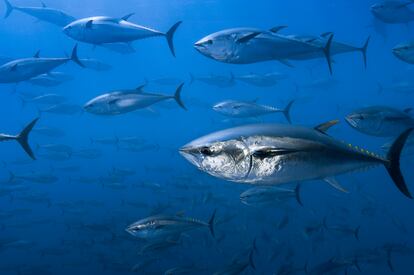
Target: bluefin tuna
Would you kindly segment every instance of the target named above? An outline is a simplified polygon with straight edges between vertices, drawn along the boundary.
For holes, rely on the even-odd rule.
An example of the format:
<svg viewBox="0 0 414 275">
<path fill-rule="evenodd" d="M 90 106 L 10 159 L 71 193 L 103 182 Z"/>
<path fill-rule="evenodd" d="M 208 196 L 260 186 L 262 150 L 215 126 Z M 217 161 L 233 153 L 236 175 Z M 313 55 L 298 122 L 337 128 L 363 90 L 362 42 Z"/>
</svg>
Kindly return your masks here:
<svg viewBox="0 0 414 275">
<path fill-rule="evenodd" d="M 182 22 L 180 21 L 174 24 L 166 33 L 126 21 L 134 14 L 129 14 L 121 18 L 116 18 L 105 16 L 97 16 L 80 19 L 70 23 L 63 28 L 64 33 L 70 37 L 78 41 L 98 45 L 113 43 L 128 43 L 137 40 L 151 37 L 164 36 L 167 40 L 171 53 L 175 56 L 173 40 L 174 35 L 177 29 Z"/>
<path fill-rule="evenodd" d="M 154 104 L 165 100 L 174 99 L 180 107 L 186 110 L 186 108 L 181 100 L 181 91 L 184 84 L 181 84 L 176 90 L 175 95 L 167 95 L 143 92 L 143 86 L 138 87 L 137 89 L 129 90 L 124 90 L 109 92 L 92 99 L 84 105 L 84 108 L 87 112 L 98 115 L 117 115 L 126 113 L 149 107 Z"/>
<path fill-rule="evenodd" d="M 182 233 L 199 228 L 208 228 L 213 237 L 215 236 L 214 226 L 215 222 L 216 211 L 214 211 L 211 217 L 208 222 L 201 221 L 195 219 L 178 216 L 174 216 L 160 215 L 153 216 L 140 220 L 130 225 L 125 230 L 130 234 L 138 238 L 145 239 L 155 239 L 164 238 L 181 235 Z"/>
<path fill-rule="evenodd" d="M 406 42 L 398 45 L 392 49 L 393 54 L 399 59 L 405 62 L 410 64 L 414 64 L 414 42 Z"/>
<path fill-rule="evenodd" d="M 38 52 L 31 58 L 26 58 L 14 60 L 0 66 L 0 83 L 16 83 L 28 80 L 32 78 L 49 72 L 61 65 L 66 63 L 69 61 L 73 61 L 83 68 L 84 66 L 79 60 L 77 53 L 77 44 L 73 49 L 72 54 L 70 58 L 65 57 L 63 58 L 46 58 L 40 57 Z"/>
<path fill-rule="evenodd" d="M 381 21 L 385 23 L 392 24 L 404 24 L 410 22 L 414 20 L 414 12 L 409 6 L 413 4 L 413 1 L 405 0 L 383 0 L 371 6 L 371 11 L 374 16 Z"/>
<path fill-rule="evenodd" d="M 294 102 L 293 100 L 288 103 L 284 109 L 279 109 L 271 106 L 263 105 L 258 104 L 256 101 L 249 102 L 247 101 L 242 101 L 228 100 L 216 104 L 213 106 L 213 110 L 221 114 L 229 117 L 240 118 L 257 117 L 269 114 L 276 113 L 282 113 L 285 117 L 288 122 L 291 123 L 290 110 Z"/>
<path fill-rule="evenodd" d="M 16 10 L 37 18 L 39 20 L 51 23 L 58 26 L 63 27 L 76 20 L 74 17 L 65 13 L 64 11 L 47 7 L 43 2 L 41 7 L 25 7 L 15 6 L 11 4 L 8 0 L 4 0 L 6 7 L 6 12 L 4 17 L 7 18 L 11 14 L 13 10 Z"/>
<path fill-rule="evenodd" d="M 201 170 L 215 177 L 239 183 L 266 185 L 273 185 L 311 180 L 324 180 L 337 189 L 345 191 L 336 180 L 334 176 L 378 165 L 384 165 L 399 190 L 408 197 L 412 197 L 408 189 L 400 169 L 400 153 L 413 128 L 404 131 L 396 140 L 385 158 L 337 140 L 326 134 L 327 130 L 338 121 L 330 121 L 314 128 L 277 124 L 256 124 L 227 129 L 204 136 L 189 143 L 181 148 L 180 152 L 188 161 Z"/>
<path fill-rule="evenodd" d="M 201 54 L 220 62 L 235 64 L 248 64 L 275 60 L 291 67 L 290 60 L 299 60 L 316 58 L 315 56 L 319 57 L 318 53 L 322 53 L 325 57 L 328 63 L 330 71 L 332 74 L 331 57 L 330 51 L 333 35 L 329 35 L 324 46 L 320 46 L 313 43 L 309 43 L 303 40 L 278 34 L 276 29 L 264 30 L 252 28 L 236 28 L 223 30 L 209 35 L 196 42 L 194 46 Z"/>
<path fill-rule="evenodd" d="M 347 115 L 345 119 L 351 127 L 362 133 L 369 135 L 381 137 L 392 137 L 397 135 L 406 129 L 414 127 L 414 118 L 410 115 L 411 107 L 404 110 L 398 110 L 398 109 L 386 106 L 373 106 L 356 110 Z"/>
</svg>

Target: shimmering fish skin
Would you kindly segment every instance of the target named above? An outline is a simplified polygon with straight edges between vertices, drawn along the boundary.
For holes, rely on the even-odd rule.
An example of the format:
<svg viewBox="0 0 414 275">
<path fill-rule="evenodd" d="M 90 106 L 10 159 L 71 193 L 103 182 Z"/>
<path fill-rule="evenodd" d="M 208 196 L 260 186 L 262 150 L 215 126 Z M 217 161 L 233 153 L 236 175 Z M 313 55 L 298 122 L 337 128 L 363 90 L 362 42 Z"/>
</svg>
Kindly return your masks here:
<svg viewBox="0 0 414 275">
<path fill-rule="evenodd" d="M 277 34 L 270 31 L 252 28 L 235 28 L 220 31 L 209 35 L 196 42 L 194 46 L 201 54 L 221 62 L 237 64 L 247 64 L 272 60 L 285 60 L 294 59 L 308 53 L 323 51 L 320 47 L 302 41 Z M 257 35 L 244 43 L 243 38 L 255 34 Z"/>
<path fill-rule="evenodd" d="M 194 219 L 176 216 L 158 215 L 149 217 L 138 221 L 130 225 L 125 230 L 132 235 L 138 238 L 145 239 L 155 239 L 164 238 L 172 236 L 177 236 L 184 232 L 192 230 L 199 228 L 205 227 L 209 228 L 214 237 L 214 232 L 215 212 L 214 212 L 208 223 Z"/>
<path fill-rule="evenodd" d="M 362 133 L 369 135 L 381 137 L 392 137 L 397 135 L 409 128 L 414 127 L 414 118 L 408 113 L 410 112 L 400 110 L 386 106 L 372 106 L 370 107 L 358 109 L 347 115 L 345 119 L 351 127 Z"/>
<path fill-rule="evenodd" d="M 374 16 L 381 21 L 385 23 L 392 24 L 398 24 L 407 23 L 414 20 L 414 12 L 409 6 L 413 1 L 399 0 L 383 0 L 371 6 L 371 11 Z"/>
<path fill-rule="evenodd" d="M 210 134 L 195 140 L 182 147 L 179 151 L 188 161 L 201 170 L 215 177 L 230 181 L 242 183 L 264 185 L 273 185 L 311 180 L 328 179 L 337 175 L 378 165 L 384 165 L 399 190 L 408 197 L 412 197 L 405 183 L 399 167 L 399 158 L 403 147 L 413 128 L 411 128 L 403 132 L 394 142 L 385 159 L 379 156 L 336 140 L 328 135 L 323 131 L 335 124 L 331 121 L 313 128 L 278 124 L 256 124 L 227 129 Z"/>
<path fill-rule="evenodd" d="M 392 49 L 393 54 L 399 59 L 405 62 L 410 64 L 414 64 L 414 42 L 407 42 L 399 44 Z"/>
</svg>

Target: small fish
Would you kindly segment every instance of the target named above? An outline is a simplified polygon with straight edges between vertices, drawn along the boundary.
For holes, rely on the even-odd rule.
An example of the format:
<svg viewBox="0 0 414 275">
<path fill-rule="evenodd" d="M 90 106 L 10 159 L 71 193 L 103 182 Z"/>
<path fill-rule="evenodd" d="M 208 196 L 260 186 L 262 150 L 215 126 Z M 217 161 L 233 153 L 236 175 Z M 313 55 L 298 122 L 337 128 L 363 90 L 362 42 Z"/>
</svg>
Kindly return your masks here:
<svg viewBox="0 0 414 275">
<path fill-rule="evenodd" d="M 47 72 L 49 73 L 42 74 L 32 78 L 27 81 L 29 83 L 33 85 L 45 87 L 55 87 L 73 79 L 73 77 L 64 73 L 60 72 Z"/>
<path fill-rule="evenodd" d="M 61 104 L 57 104 L 49 107 L 45 109 L 39 110 L 40 113 L 48 113 L 60 115 L 74 115 L 82 112 L 82 108 L 79 105 L 67 103 L 63 103 Z"/>
<path fill-rule="evenodd" d="M 130 234 L 136 237 L 144 239 L 154 239 L 179 235 L 185 232 L 199 228 L 205 227 L 209 228 L 211 234 L 214 238 L 215 234 L 214 227 L 216 211 L 214 211 L 208 223 L 201 221 L 195 219 L 177 216 L 173 216 L 159 215 L 149 217 L 138 221 L 130 225 L 125 230 Z"/>
<path fill-rule="evenodd" d="M 112 69 L 112 66 L 101 61 L 96 59 L 88 58 L 90 59 L 80 59 L 80 61 L 84 66 L 85 68 L 97 71 L 108 71 Z"/>
<path fill-rule="evenodd" d="M 38 19 L 58 26 L 63 27 L 70 23 L 76 19 L 74 17 L 67 14 L 61 10 L 56 9 L 52 8 L 48 8 L 43 2 L 41 7 L 25 7 L 15 6 L 11 4 L 8 0 L 4 0 L 6 7 L 6 12 L 4 17 L 6 18 L 10 15 L 13 10 L 17 10 L 24 13 L 34 17 Z"/>
<path fill-rule="evenodd" d="M 58 179 L 56 176 L 49 174 L 44 174 L 38 173 L 19 175 L 15 175 L 14 173 L 10 172 L 9 171 L 10 176 L 9 181 L 12 182 L 16 179 L 20 179 L 26 181 L 37 183 L 43 183 L 47 184 L 54 183 L 58 181 Z"/>
<path fill-rule="evenodd" d="M 42 150 L 52 152 L 65 153 L 69 155 L 72 154 L 72 149 L 70 146 L 62 144 L 38 144 L 36 147 L 37 150 Z"/>
<path fill-rule="evenodd" d="M 229 117 L 242 118 L 257 117 L 269 114 L 276 113 L 282 113 L 285 117 L 288 122 L 291 123 L 290 110 L 295 100 L 290 101 L 284 109 L 279 109 L 271 106 L 263 105 L 258 104 L 256 101 L 252 102 L 244 101 L 226 100 L 228 101 L 223 101 L 214 105 L 213 110 L 222 114 Z"/>
<path fill-rule="evenodd" d="M 56 94 L 45 94 L 31 98 L 21 98 L 23 105 L 28 103 L 43 104 L 51 104 L 53 105 L 60 104 L 66 101 L 66 99 L 64 96 Z"/>
<path fill-rule="evenodd" d="M 405 42 L 407 43 L 402 43 L 396 46 L 392 49 L 393 54 L 399 59 L 405 62 L 410 64 L 414 64 L 414 42 Z"/>
<path fill-rule="evenodd" d="M 374 16 L 381 21 L 385 23 L 392 24 L 401 24 L 410 22 L 414 20 L 414 12 L 409 6 L 413 4 L 413 1 L 401 0 L 383 0 L 371 6 L 371 11 Z"/>
<path fill-rule="evenodd" d="M 234 77 L 233 75 L 227 76 L 213 75 L 201 77 L 196 77 L 191 74 L 190 75 L 190 84 L 191 84 L 195 81 L 199 81 L 209 85 L 221 88 L 227 88 L 231 87 L 235 85 Z"/>
<path fill-rule="evenodd" d="M 351 228 L 347 226 L 343 225 L 328 225 L 327 222 L 327 217 L 325 217 L 323 221 L 323 225 L 325 230 L 335 232 L 343 235 L 347 235 L 352 236 L 357 240 L 359 241 L 360 239 L 359 235 L 360 231 L 360 226 L 359 226 L 355 228 Z"/>
<path fill-rule="evenodd" d="M 274 73 L 259 74 L 249 73 L 251 74 L 239 75 L 235 76 L 234 78 L 239 81 L 246 83 L 246 84 L 258 87 L 270 87 L 274 86 L 279 83 L 279 81 L 287 78 L 287 76 L 283 74 L 274 72 Z"/>
<path fill-rule="evenodd" d="M 360 132 L 369 135 L 381 137 L 392 137 L 397 135 L 407 129 L 414 127 L 414 118 L 410 115 L 411 107 L 404 110 L 398 110 L 398 109 L 386 106 L 372 106 L 369 107 L 358 109 L 352 112 L 345 117 L 345 119 L 350 126 Z"/>
<path fill-rule="evenodd" d="M 83 149 L 81 150 L 73 151 L 72 156 L 73 156 L 85 159 L 96 159 L 101 157 L 102 156 L 102 152 L 100 150 L 96 149 Z"/>
<path fill-rule="evenodd" d="M 77 45 L 74 46 L 71 57 L 57 58 L 46 58 L 40 57 L 38 51 L 33 57 L 29 58 L 16 59 L 0 66 L 0 83 L 18 83 L 24 81 L 30 80 L 34 77 L 47 73 L 60 66 L 70 61 L 76 62 L 79 66 L 84 67 L 84 66 L 79 60 L 77 53 Z"/>
<path fill-rule="evenodd" d="M 276 204 L 277 204 L 292 198 L 295 198 L 300 205 L 303 205 L 300 195 L 300 185 L 298 184 L 294 190 L 288 189 L 269 186 L 260 186 L 249 189 L 244 192 L 240 195 L 240 199 L 243 204 L 250 205 Z"/>
<path fill-rule="evenodd" d="M 62 130 L 58 128 L 53 127 L 41 126 L 43 127 L 38 126 L 40 127 L 35 127 L 32 131 L 33 133 L 44 136 L 57 138 L 65 136 L 65 132 Z"/>
</svg>

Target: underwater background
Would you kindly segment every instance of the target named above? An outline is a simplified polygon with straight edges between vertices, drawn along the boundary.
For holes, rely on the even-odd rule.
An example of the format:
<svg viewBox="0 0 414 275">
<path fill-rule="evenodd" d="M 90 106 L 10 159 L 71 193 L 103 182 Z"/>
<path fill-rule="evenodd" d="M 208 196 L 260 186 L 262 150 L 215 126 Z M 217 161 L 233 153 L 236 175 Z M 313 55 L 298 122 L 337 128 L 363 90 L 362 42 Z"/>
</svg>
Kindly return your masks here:
<svg viewBox="0 0 414 275">
<path fill-rule="evenodd" d="M 412 274 L 414 204 L 397 190 L 383 167 L 342 175 L 337 178 L 350 193 L 342 193 L 322 181 L 304 182 L 301 187 L 302 207 L 295 199 L 262 205 L 245 205 L 240 200 L 240 194 L 252 186 L 217 179 L 198 170 L 179 155 L 179 148 L 196 138 L 215 131 L 249 123 L 287 123 L 283 115 L 277 113 L 250 119 L 229 119 L 214 111 L 211 106 L 223 100 L 253 101 L 266 105 L 282 108 L 291 100 L 296 100 L 291 110 L 292 124 L 312 127 L 335 118 L 341 121 L 328 132 L 333 137 L 383 155 L 382 145 L 392 139 L 365 135 L 353 130 L 343 118 L 357 108 L 375 105 L 385 105 L 400 109 L 413 107 L 413 67 L 392 55 L 392 47 L 413 37 L 413 24 L 386 24 L 380 29 L 374 27 L 374 18 L 369 8 L 378 1 L 312 0 L 283 1 L 211 0 L 150 0 L 105 0 L 44 1 L 47 6 L 63 10 L 76 18 L 103 15 L 118 17 L 134 12 L 129 21 L 163 31 L 168 30 L 176 21 L 183 21 L 174 38 L 176 57 L 172 56 L 164 38 L 152 38 L 132 42 L 134 52 L 124 54 L 84 43 L 78 43 L 78 58 L 93 58 L 105 64 L 102 69 L 81 68 L 70 62 L 54 70 L 74 78 L 52 87 L 35 85 L 27 81 L 17 84 L 0 84 L 0 133 L 17 133 L 34 118 L 40 117 L 28 140 L 37 159 L 32 161 L 16 142 L 0 142 L 0 274 L 163 274 L 170 269 L 183 267 L 165 274 L 212 274 L 248 258 L 253 250 L 254 265 L 241 270 L 245 274 Z M 289 26 L 281 32 L 318 35 L 325 32 L 333 32 L 336 39 L 360 47 L 370 35 L 366 69 L 360 52 L 334 56 L 332 77 L 324 59 L 293 62 L 293 69 L 276 61 L 242 65 L 221 63 L 203 56 L 194 49 L 193 44 L 210 33 L 233 27 L 254 27 L 266 30 L 279 25 Z M 62 28 L 39 20 L 17 10 L 0 21 L 0 55 L 5 61 L 32 56 L 39 50 L 42 57 L 62 57 L 69 55 L 76 42 L 62 32 Z M 99 116 L 83 111 L 82 106 L 91 99 L 108 91 L 134 88 L 144 84 L 146 90 L 170 95 L 181 82 L 185 83 L 181 95 L 187 111 L 170 99 L 149 108 L 117 116 Z M 153 248 L 124 230 L 135 221 L 157 214 L 179 215 L 207 222 L 216 209 L 215 237 L 205 228 L 186 232 L 181 238 Z M 225 87 L 212 81 L 205 83 L 201 77 L 274 73 L 282 75 L 275 85 L 261 88 L 238 81 Z M 50 93 L 61 95 L 76 111 L 48 112 L 49 105 L 29 100 Z M 407 146 L 401 159 L 401 168 L 409 188 L 414 188 L 413 159 Z M 311 271 L 315 267 L 333 259 L 349 259 L 351 263 L 329 272 Z M 330 230 L 326 223 L 359 230 L 357 238 L 346 230 Z M 15 1 L 11 3 L 20 6 L 41 7 L 38 0 Z M 394 88 L 399 82 L 412 87 L 408 92 Z M 48 147 L 60 144 L 57 151 Z"/>
</svg>

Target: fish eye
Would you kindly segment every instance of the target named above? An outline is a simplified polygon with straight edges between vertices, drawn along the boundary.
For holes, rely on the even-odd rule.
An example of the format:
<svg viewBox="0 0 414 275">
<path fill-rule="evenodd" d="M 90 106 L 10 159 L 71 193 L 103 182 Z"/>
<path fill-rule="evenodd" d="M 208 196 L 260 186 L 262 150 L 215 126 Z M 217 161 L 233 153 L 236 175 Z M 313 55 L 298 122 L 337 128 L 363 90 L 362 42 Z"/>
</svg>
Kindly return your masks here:
<svg viewBox="0 0 414 275">
<path fill-rule="evenodd" d="M 205 146 L 206 147 L 201 147 L 199 151 L 201 151 L 199 152 L 205 156 L 210 156 L 214 155 L 214 153 L 210 148 Z"/>
</svg>

